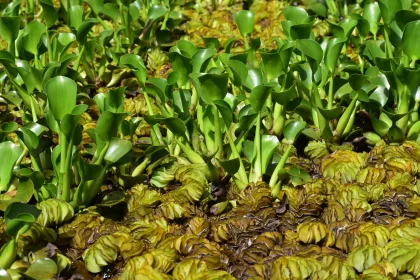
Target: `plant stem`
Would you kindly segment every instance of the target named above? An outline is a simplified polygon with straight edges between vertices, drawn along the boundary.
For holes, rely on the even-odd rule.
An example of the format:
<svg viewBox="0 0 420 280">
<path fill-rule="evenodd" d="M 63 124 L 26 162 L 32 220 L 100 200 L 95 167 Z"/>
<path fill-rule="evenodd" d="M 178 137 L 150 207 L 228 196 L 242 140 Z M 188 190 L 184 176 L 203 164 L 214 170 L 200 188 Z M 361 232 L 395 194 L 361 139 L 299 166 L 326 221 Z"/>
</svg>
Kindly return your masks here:
<svg viewBox="0 0 420 280">
<path fill-rule="evenodd" d="M 328 102 L 327 109 L 332 109 L 333 105 L 333 95 L 334 95 L 333 91 L 333 87 L 334 73 L 332 73 L 330 79 L 329 87 L 328 98 Z"/>
<path fill-rule="evenodd" d="M 222 126 L 221 128 L 219 114 L 217 107 L 214 105 L 212 105 L 212 108 L 214 120 L 214 125 L 215 131 L 214 133 L 216 148 L 217 149 L 216 158 L 221 159 L 223 152 L 223 147 L 222 130 L 221 132 Z"/>
<path fill-rule="evenodd" d="M 286 111 L 282 105 L 276 103 L 275 105 L 274 122 L 273 129 L 273 133 L 279 137 L 281 136 L 285 124 L 286 116 Z"/>
<path fill-rule="evenodd" d="M 247 184 L 248 184 L 248 180 L 246 172 L 244 167 L 243 162 L 238 151 L 237 150 L 231 135 L 228 131 L 226 134 L 227 134 L 228 140 L 230 145 L 233 158 L 238 158 L 239 160 L 240 166 L 238 172 L 239 177 L 241 181 Z"/>
<path fill-rule="evenodd" d="M 386 49 L 387 57 L 389 58 L 393 58 L 393 55 L 391 46 L 389 38 L 388 29 L 389 28 L 385 26 L 384 29 L 384 34 L 386 45 Z"/>
<path fill-rule="evenodd" d="M 73 69 L 76 71 L 78 71 L 78 69 L 80 65 L 81 58 L 83 57 L 84 49 L 85 51 L 85 46 L 83 45 L 74 65 Z"/>
<path fill-rule="evenodd" d="M 262 164 L 261 143 L 261 113 L 259 112 L 257 116 L 256 128 L 254 142 L 254 149 L 256 152 L 256 157 L 254 165 L 254 176 L 252 181 L 255 183 L 260 180 L 261 180 L 262 174 Z"/>
<path fill-rule="evenodd" d="M 291 150 L 293 146 L 294 145 L 290 144 L 282 156 L 275 169 L 270 180 L 269 185 L 272 187 L 274 187 L 278 182 L 279 177 L 279 173 L 283 168 L 286 162 Z"/>
<path fill-rule="evenodd" d="M 149 161 L 149 159 L 150 158 L 146 157 L 145 158 L 142 163 L 141 163 L 136 167 L 132 173 L 132 176 L 135 177 L 142 174 L 146 168 Z"/>
</svg>

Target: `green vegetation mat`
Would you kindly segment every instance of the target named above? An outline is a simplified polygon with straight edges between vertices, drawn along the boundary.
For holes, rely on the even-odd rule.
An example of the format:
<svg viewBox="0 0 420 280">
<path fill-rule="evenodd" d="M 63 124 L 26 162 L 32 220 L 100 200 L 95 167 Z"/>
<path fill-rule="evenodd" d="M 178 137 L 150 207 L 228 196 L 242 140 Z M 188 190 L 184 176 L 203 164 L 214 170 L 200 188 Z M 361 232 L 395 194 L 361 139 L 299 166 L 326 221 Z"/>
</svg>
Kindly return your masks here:
<svg viewBox="0 0 420 280">
<path fill-rule="evenodd" d="M 420 279 L 420 64 L 420 0 L 305 0 L 299 1 L 171 0 L 18 0 L 0 2 L 0 280 L 23 279 L 219 280 L 228 279 L 278 280 L 287 279 Z"/>
</svg>

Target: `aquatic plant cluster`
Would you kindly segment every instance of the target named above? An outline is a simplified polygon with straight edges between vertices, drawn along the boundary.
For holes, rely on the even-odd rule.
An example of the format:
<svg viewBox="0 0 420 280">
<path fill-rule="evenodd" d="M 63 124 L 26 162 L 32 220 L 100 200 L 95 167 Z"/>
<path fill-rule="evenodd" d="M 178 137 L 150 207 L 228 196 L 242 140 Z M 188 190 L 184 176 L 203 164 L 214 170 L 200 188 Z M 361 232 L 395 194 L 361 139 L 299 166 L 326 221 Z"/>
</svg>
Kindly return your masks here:
<svg viewBox="0 0 420 280">
<path fill-rule="evenodd" d="M 152 279 L 194 280 L 251 279 L 420 279 L 420 65 L 420 2 L 408 0 L 309 0 L 296 1 L 178 0 L 19 0 L 0 2 L 0 279 Z"/>
</svg>

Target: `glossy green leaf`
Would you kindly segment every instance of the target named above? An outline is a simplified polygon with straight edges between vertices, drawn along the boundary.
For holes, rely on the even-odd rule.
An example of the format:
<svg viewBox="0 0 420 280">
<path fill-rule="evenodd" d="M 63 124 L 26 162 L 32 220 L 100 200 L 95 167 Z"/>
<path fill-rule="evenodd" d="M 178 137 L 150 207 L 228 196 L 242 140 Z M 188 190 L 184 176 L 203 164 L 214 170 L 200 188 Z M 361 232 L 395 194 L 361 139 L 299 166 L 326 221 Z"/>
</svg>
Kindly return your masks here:
<svg viewBox="0 0 420 280">
<path fill-rule="evenodd" d="M 78 42 L 80 45 L 84 45 L 86 43 L 88 36 L 89 33 L 93 26 L 98 23 L 98 20 L 93 18 L 90 18 L 86 20 L 77 28 L 77 33 L 76 37 Z"/>
<path fill-rule="evenodd" d="M 171 118 L 163 118 L 162 121 L 169 130 L 176 135 L 181 136 L 185 135 L 186 129 L 184 122 L 181 119 L 173 117 L 169 117 Z"/>
<path fill-rule="evenodd" d="M 382 120 L 376 118 L 372 118 L 371 116 L 371 122 L 374 129 L 376 133 L 382 137 L 384 137 L 388 132 L 391 126 L 386 122 Z"/>
<path fill-rule="evenodd" d="M 385 24 L 389 25 L 395 18 L 396 13 L 402 9 L 402 4 L 401 0 L 378 0 L 378 4 L 381 12 L 382 18 Z"/>
<path fill-rule="evenodd" d="M 12 51 L 14 51 L 15 40 L 17 39 L 20 27 L 20 24 L 21 18 L 17 16 L 15 17 L 7 17 L 4 16 L 0 17 L 0 35 L 3 40 L 8 44 L 8 49 Z"/>
<path fill-rule="evenodd" d="M 366 4 L 363 9 L 363 18 L 367 20 L 369 22 L 370 30 L 371 34 L 376 34 L 378 31 L 378 23 L 380 19 L 381 15 L 381 12 L 379 6 L 377 2 L 373 2 L 373 3 Z"/>
<path fill-rule="evenodd" d="M 12 174 L 12 170 L 18 158 L 19 158 L 23 151 L 22 147 L 18 146 L 8 140 L 7 142 L 0 143 L 0 153 L 3 157 L 3 158 L 8 160 L 0 160 L 0 191 L 6 191 L 8 187 Z"/>
<path fill-rule="evenodd" d="M 276 89 L 275 88 L 272 92 L 272 97 L 274 101 L 282 105 L 285 105 L 292 100 L 298 97 L 298 95 L 296 89 L 296 82 L 293 82 L 293 83 L 289 88 L 284 90 L 285 91 L 276 91 Z"/>
<path fill-rule="evenodd" d="M 99 14 L 102 10 L 104 6 L 104 4 L 103 0 L 84 0 L 91 8 L 96 15 L 100 15 Z"/>
<path fill-rule="evenodd" d="M 72 139 L 78 124 L 83 112 L 85 112 L 88 107 L 89 106 L 85 104 L 81 104 L 76 106 L 75 107 L 72 111 L 71 114 L 65 114 L 60 123 L 60 129 L 61 131 L 69 140 Z"/>
<path fill-rule="evenodd" d="M 42 35 L 45 31 L 45 26 L 40 22 L 36 20 L 34 20 L 27 24 L 24 30 L 24 34 L 22 38 L 22 44 L 25 50 L 30 53 L 34 55 L 38 55 L 38 48 L 41 38 Z"/>
<path fill-rule="evenodd" d="M 218 109 L 227 128 L 229 128 L 232 122 L 233 118 L 232 114 L 232 110 L 231 108 L 227 102 L 223 100 L 214 100 L 213 103 Z"/>
<path fill-rule="evenodd" d="M 196 52 L 195 53 L 192 57 L 192 62 L 191 60 L 192 68 L 192 72 L 194 73 L 198 73 L 205 72 L 206 69 L 211 59 L 216 52 L 216 50 L 214 49 L 209 49 L 205 48 L 207 49 L 201 49 Z"/>
<path fill-rule="evenodd" d="M 295 22 L 297 24 L 305 23 L 303 22 L 308 18 L 308 14 L 304 8 L 292 6 L 288 6 L 284 9 L 283 14 L 287 21 L 288 20 Z"/>
<path fill-rule="evenodd" d="M 344 45 L 347 41 L 347 38 L 343 37 L 339 38 L 335 38 L 331 40 L 329 40 L 327 47 L 327 49 L 325 55 L 325 59 L 324 61 L 330 73 L 334 74 L 334 73 L 339 56 Z"/>
<path fill-rule="evenodd" d="M 6 230 L 8 234 L 12 236 L 16 236 L 17 234 L 21 234 L 27 231 L 31 225 L 31 224 L 35 222 L 38 216 L 40 215 L 41 211 L 37 209 L 35 205 L 31 205 L 24 203 L 18 202 L 14 202 L 8 206 L 4 213 L 4 217 L 6 222 Z"/>
<path fill-rule="evenodd" d="M 48 99 L 49 108 L 53 115 L 56 120 L 59 121 L 63 118 L 65 114 L 70 114 L 76 105 L 77 91 L 77 85 L 75 81 L 66 77 L 62 76 L 57 76 L 48 81 L 45 88 Z"/>
<path fill-rule="evenodd" d="M 56 10 L 51 0 L 40 0 L 40 2 L 39 2 L 42 7 L 43 10 L 47 29 L 54 25 L 58 18 L 58 15 Z"/>
<path fill-rule="evenodd" d="M 180 76 L 178 82 L 178 86 L 180 87 L 184 85 L 188 82 L 188 75 L 192 72 L 191 59 L 176 52 L 170 52 L 168 55 L 171 61 L 172 66 L 174 71 L 180 72 Z"/>
<path fill-rule="evenodd" d="M 76 29 L 76 30 L 80 27 L 83 22 L 83 16 L 84 10 L 82 6 L 78 5 L 73 5 L 75 6 L 71 6 L 69 10 L 69 16 L 70 26 Z"/>
<path fill-rule="evenodd" d="M 125 87 L 121 87 L 114 89 L 110 89 L 108 93 L 107 102 L 110 107 L 115 111 L 113 112 L 122 112 L 124 108 L 124 101 L 125 91 Z"/>
<path fill-rule="evenodd" d="M 299 39 L 301 40 L 296 40 L 296 48 L 302 52 L 304 54 L 308 61 L 310 65 L 313 72 L 316 72 L 322 60 L 323 56 L 323 52 L 321 46 L 315 41 L 311 39 Z"/>
<path fill-rule="evenodd" d="M 261 56 L 264 66 L 264 70 L 268 81 L 272 81 L 274 79 L 279 77 L 282 73 L 284 68 L 283 67 L 280 55 L 278 52 L 260 52 Z"/>
<path fill-rule="evenodd" d="M 290 26 L 289 34 L 292 39 L 292 40 L 305 39 L 310 39 L 312 35 L 312 31 L 313 23 L 307 23 L 305 24 L 298 24 Z"/>
<path fill-rule="evenodd" d="M 153 20 L 155 20 L 162 17 L 168 12 L 168 8 L 162 5 L 154 5 L 150 7 L 148 11 L 148 17 Z"/>
<path fill-rule="evenodd" d="M 228 67 L 231 72 L 230 77 L 231 80 L 234 85 L 239 87 L 240 86 L 247 80 L 248 76 L 248 69 L 245 64 L 238 60 L 229 60 L 223 63 Z"/>
<path fill-rule="evenodd" d="M 420 15 L 415 12 L 407 10 L 401 10 L 396 14 L 395 19 L 395 20 L 397 24 L 401 30 L 405 30 L 404 29 L 406 25 L 407 24 L 411 22 L 420 20 Z"/>
<path fill-rule="evenodd" d="M 234 158 L 234 159 L 223 161 L 219 159 L 217 159 L 218 162 L 227 173 L 233 176 L 234 175 L 238 172 L 240 166 L 240 162 L 238 158 Z"/>
<path fill-rule="evenodd" d="M 0 197 L 1 198 L 0 203 L 0 209 L 1 211 L 5 211 L 9 205 L 15 202 L 18 202 L 26 204 L 30 201 L 33 195 L 34 191 L 34 185 L 31 179 L 20 179 L 19 181 L 17 190 L 13 197 L 9 198 L 6 193 L 1 196 Z M 3 199 L 6 198 L 7 196 L 7 199 Z"/>
<path fill-rule="evenodd" d="M 38 259 L 33 263 L 31 264 L 24 274 L 32 279 L 39 280 L 47 280 L 53 278 L 57 274 L 58 270 L 57 264 L 51 259 L 46 258 L 44 259 Z"/>
<path fill-rule="evenodd" d="M 302 121 L 294 120 L 292 120 L 285 125 L 283 134 L 286 139 L 287 140 L 291 143 L 294 143 L 299 135 L 306 126 L 306 122 Z"/>
<path fill-rule="evenodd" d="M 135 75 L 137 79 L 140 84 L 144 84 L 147 78 L 147 71 L 142 58 L 140 56 L 133 54 L 126 54 L 120 57 L 119 65 L 128 67 L 133 70 L 133 72 Z"/>
<path fill-rule="evenodd" d="M 318 107 L 318 109 L 322 116 L 328 121 L 332 120 L 337 119 L 342 115 L 343 111 L 343 107 L 339 106 L 332 109 L 325 109 Z"/>
<path fill-rule="evenodd" d="M 251 95 L 250 100 L 252 108 L 257 112 L 261 112 L 262 108 L 263 110 L 264 105 L 269 97 L 271 92 L 274 85 L 270 84 L 266 84 L 268 85 L 261 85 L 257 86 L 251 91 Z"/>
<path fill-rule="evenodd" d="M 147 80 L 146 85 L 148 88 L 152 88 L 159 98 L 162 103 L 165 103 L 166 101 L 166 94 L 165 92 L 168 85 L 168 81 L 166 79 L 160 78 L 152 78 Z"/>
<path fill-rule="evenodd" d="M 255 20 L 255 15 L 252 11 L 242 10 L 240 11 L 239 11 L 234 15 L 234 19 L 239 29 L 242 36 L 247 36 L 245 35 L 250 34 L 253 32 Z"/>
<path fill-rule="evenodd" d="M 21 127 L 15 132 L 28 149 L 31 151 L 35 150 L 38 147 L 39 143 L 39 139 L 37 135 L 29 129 L 24 127 Z"/>
<path fill-rule="evenodd" d="M 276 148 L 278 147 L 279 143 L 277 136 L 271 135 L 262 135 L 261 140 L 261 146 L 262 158 L 261 156 L 262 164 L 262 171 L 263 175 L 265 173 Z"/>
<path fill-rule="evenodd" d="M 264 76 L 261 70 L 257 68 L 252 68 L 248 70 L 248 76 L 244 84 L 243 84 L 246 90 L 250 92 L 256 87 L 263 84 L 264 82 Z"/>
<path fill-rule="evenodd" d="M 113 164 L 120 160 L 122 158 L 129 152 L 131 151 L 132 145 L 130 141 L 122 139 L 116 138 L 112 138 L 108 149 L 106 153 L 104 158 L 107 163 L 109 164 Z"/>
<path fill-rule="evenodd" d="M 119 126 L 123 120 L 127 117 L 127 113 L 116 113 L 108 111 L 104 111 L 101 115 L 98 120 L 96 127 L 96 131 L 99 137 L 105 142 L 109 142 L 112 138 L 116 136 L 118 129 Z"/>
<path fill-rule="evenodd" d="M 191 74 L 190 76 L 198 93 L 200 97 L 204 102 L 208 104 L 212 104 L 214 100 L 223 100 L 227 93 L 228 80 L 229 76 L 226 72 L 222 74 Z"/>
<path fill-rule="evenodd" d="M 402 39 L 402 48 L 404 52 L 407 56 L 409 56 L 412 61 L 417 61 L 420 57 L 420 50 L 418 46 L 419 46 L 420 40 L 420 19 L 419 21 L 415 21 L 408 23 L 405 27 Z"/>
</svg>

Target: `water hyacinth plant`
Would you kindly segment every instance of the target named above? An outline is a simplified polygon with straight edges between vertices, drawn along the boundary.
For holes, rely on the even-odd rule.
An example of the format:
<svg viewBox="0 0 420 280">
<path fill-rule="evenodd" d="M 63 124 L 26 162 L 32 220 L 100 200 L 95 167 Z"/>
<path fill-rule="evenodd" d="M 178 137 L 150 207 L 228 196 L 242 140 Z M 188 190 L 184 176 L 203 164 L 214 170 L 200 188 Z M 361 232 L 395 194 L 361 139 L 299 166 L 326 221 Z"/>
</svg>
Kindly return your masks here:
<svg viewBox="0 0 420 280">
<path fill-rule="evenodd" d="M 6 1 L 0 7 L 0 279 L 94 278 L 99 279 L 320 279 L 416 279 L 420 277 L 420 219 L 420 173 L 419 64 L 420 12 L 418 1 L 400 0 L 205 1 L 81 0 Z"/>
</svg>

